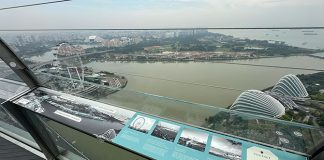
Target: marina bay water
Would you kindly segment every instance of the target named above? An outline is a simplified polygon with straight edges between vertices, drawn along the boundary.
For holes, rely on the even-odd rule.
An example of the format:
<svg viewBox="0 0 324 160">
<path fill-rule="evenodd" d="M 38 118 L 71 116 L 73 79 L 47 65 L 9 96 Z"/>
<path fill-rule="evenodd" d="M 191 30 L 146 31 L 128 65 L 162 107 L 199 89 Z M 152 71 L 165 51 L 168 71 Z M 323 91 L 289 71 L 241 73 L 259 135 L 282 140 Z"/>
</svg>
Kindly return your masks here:
<svg viewBox="0 0 324 160">
<path fill-rule="evenodd" d="M 324 43 L 323 38 L 324 34 L 324 30 L 320 29 L 313 29 L 315 30 L 307 29 L 273 29 L 251 30 L 229 30 L 223 29 L 225 30 L 209 30 L 209 32 L 225 34 L 226 35 L 231 35 L 231 36 L 243 39 L 254 39 L 258 40 L 279 41 L 284 42 L 288 45 L 304 48 L 315 49 L 324 49 Z"/>
<path fill-rule="evenodd" d="M 125 90 L 132 90 L 154 94 L 188 101 L 220 107 L 226 107 L 232 104 L 236 98 L 242 91 L 250 89 L 256 89 L 261 90 L 274 85 L 281 77 L 287 74 L 307 74 L 314 73 L 317 71 L 283 68 L 276 68 L 256 66 L 229 64 L 218 62 L 132 62 L 113 62 L 109 61 L 105 62 L 91 62 L 85 66 L 91 67 L 96 71 L 102 70 L 116 73 L 124 76 L 129 80 Z M 324 69 L 324 62 L 322 59 L 305 56 L 293 56 L 291 57 L 281 57 L 246 60 L 222 61 L 227 62 L 258 65 L 267 65 L 291 67 L 320 69 Z"/>
<path fill-rule="evenodd" d="M 324 63 L 323 59 L 306 56 L 293 56 L 289 57 L 282 57 L 244 60 L 224 61 L 225 63 L 220 63 L 220 61 L 210 62 L 124 62 L 113 61 L 84 63 L 86 66 L 91 67 L 96 71 L 103 71 L 114 72 L 120 75 L 124 75 L 128 79 L 128 83 L 125 90 L 132 90 L 164 96 L 204 104 L 221 107 L 226 107 L 232 104 L 236 97 L 243 91 L 249 89 L 256 89 L 261 90 L 274 85 L 283 76 L 287 74 L 308 74 L 316 72 L 314 71 L 297 69 L 281 68 L 272 68 L 266 67 L 231 64 L 226 63 L 237 63 L 257 65 L 265 65 L 303 68 L 324 69 Z M 263 29 L 261 30 L 208 30 L 209 32 L 220 33 L 227 35 L 231 35 L 235 37 L 245 39 L 245 38 L 252 39 L 274 41 L 282 41 L 289 45 L 305 48 L 316 49 L 324 49 L 324 41 L 322 40 L 324 35 L 324 30 L 308 30 L 295 29 L 291 30 Z M 28 59 L 33 61 L 37 61 L 41 62 L 53 60 L 53 49 L 39 56 L 34 56 Z M 321 57 L 324 53 L 315 53 L 314 55 Z M 88 48 L 92 46 L 82 46 Z"/>
</svg>

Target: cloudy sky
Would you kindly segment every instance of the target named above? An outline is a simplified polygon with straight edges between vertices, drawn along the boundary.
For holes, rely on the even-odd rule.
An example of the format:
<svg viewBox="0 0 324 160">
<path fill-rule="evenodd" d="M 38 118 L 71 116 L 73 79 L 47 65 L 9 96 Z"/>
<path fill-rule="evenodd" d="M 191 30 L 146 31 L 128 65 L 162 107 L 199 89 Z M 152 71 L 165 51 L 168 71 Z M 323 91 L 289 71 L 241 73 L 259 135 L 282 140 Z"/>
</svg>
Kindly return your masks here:
<svg viewBox="0 0 324 160">
<path fill-rule="evenodd" d="M 1 22 L 0 29 L 33 29 L 40 28 L 44 29 L 53 28 L 158 28 L 189 27 L 276 27 L 299 26 L 324 26 L 324 19 L 322 18 L 324 14 L 323 5 L 324 7 L 324 0 L 73 0 L 69 2 L 7 10 L 0 10 L 0 18 Z M 0 8 L 26 4 L 52 1 L 50 0 L 11 0 L 1 0 Z"/>
</svg>

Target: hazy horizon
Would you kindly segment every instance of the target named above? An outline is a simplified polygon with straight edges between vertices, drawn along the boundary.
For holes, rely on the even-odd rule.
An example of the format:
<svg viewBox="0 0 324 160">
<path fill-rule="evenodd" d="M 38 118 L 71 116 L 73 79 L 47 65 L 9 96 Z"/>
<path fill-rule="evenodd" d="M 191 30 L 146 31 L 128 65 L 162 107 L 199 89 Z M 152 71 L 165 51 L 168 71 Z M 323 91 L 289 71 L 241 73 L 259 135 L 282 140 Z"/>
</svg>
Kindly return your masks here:
<svg viewBox="0 0 324 160">
<path fill-rule="evenodd" d="M 324 1 L 320 0 L 312 0 L 308 1 L 302 0 L 139 0 L 135 1 L 129 0 L 71 0 L 73 1 L 46 5 L 12 9 L 8 10 L 1 10 L 0 19 L 3 22 L 0 29 L 39 29 L 62 28 L 174 28 L 181 27 L 185 28 L 198 27 L 284 27 L 307 26 L 324 26 L 324 20 L 320 18 L 324 13 L 323 7 Z M 2 2 L 1 8 L 50 1 L 34 0 L 18 0 L 14 2 L 10 1 Z"/>
</svg>

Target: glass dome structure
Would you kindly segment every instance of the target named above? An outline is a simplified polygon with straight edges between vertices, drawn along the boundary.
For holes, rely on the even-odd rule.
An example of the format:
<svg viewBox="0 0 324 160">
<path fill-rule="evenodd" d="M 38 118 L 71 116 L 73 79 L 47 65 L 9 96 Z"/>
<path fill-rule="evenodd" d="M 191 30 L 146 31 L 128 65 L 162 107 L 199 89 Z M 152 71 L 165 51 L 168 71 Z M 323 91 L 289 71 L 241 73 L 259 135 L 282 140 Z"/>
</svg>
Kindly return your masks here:
<svg viewBox="0 0 324 160">
<path fill-rule="evenodd" d="M 233 104 L 230 108 L 232 110 L 249 113 L 251 114 L 255 114 L 268 117 L 280 117 L 285 114 L 285 109 L 283 105 L 277 100 L 269 95 L 261 91 L 257 90 L 248 90 L 244 92 L 240 94 L 240 95 Z"/>
<path fill-rule="evenodd" d="M 290 74 L 281 78 L 274 87 L 273 86 L 272 92 L 287 96 L 291 97 L 300 98 L 305 98 L 309 96 L 309 95 L 306 89 L 298 77 L 292 74 Z"/>
</svg>

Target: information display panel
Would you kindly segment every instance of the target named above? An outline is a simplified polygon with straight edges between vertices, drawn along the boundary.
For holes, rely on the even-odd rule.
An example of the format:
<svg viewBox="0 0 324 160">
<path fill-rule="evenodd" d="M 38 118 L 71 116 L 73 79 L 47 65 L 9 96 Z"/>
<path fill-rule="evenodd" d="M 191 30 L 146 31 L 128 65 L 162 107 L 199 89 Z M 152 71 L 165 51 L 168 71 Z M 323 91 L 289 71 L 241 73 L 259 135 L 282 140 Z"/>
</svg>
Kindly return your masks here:
<svg viewBox="0 0 324 160">
<path fill-rule="evenodd" d="M 220 160 L 224 159 L 235 160 L 306 160 L 307 158 L 299 155 L 253 143 L 220 134 L 210 132 L 200 129 L 178 123 L 173 122 L 162 119 L 139 113 L 136 113 L 130 121 L 126 125 L 119 134 L 113 141 L 118 144 L 125 146 L 125 147 L 157 159 L 193 160 L 199 160 L 203 159 L 208 160 Z"/>
<path fill-rule="evenodd" d="M 140 113 L 101 103 L 43 88 L 44 89 L 38 89 L 22 97 L 14 103 L 34 111 L 44 116 L 95 136 L 98 138 L 114 143 L 146 156 L 156 159 L 179 160 L 223 160 L 221 159 L 235 160 L 307 160 L 307 157 L 295 154 L 278 149 L 254 143 L 229 136 L 208 131 L 183 124 Z"/>
</svg>

